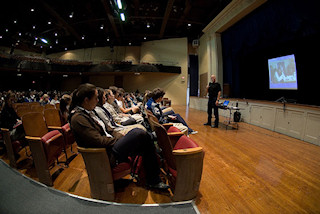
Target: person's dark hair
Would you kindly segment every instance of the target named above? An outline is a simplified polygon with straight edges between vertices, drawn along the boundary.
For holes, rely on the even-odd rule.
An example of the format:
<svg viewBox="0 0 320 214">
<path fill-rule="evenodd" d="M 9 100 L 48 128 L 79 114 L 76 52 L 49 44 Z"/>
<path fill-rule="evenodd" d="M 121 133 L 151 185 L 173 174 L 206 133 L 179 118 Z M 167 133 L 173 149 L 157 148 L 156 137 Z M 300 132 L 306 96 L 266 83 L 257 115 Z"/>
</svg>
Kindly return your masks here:
<svg viewBox="0 0 320 214">
<path fill-rule="evenodd" d="M 98 94 L 98 98 L 99 100 L 97 104 L 97 106 L 102 107 L 103 105 L 102 101 L 103 103 L 103 96 L 105 92 L 105 90 L 103 88 L 97 87 Z"/>
<path fill-rule="evenodd" d="M 113 93 L 116 97 L 116 95 L 118 88 L 115 86 L 110 86 L 109 89 L 112 90 Z"/>
<path fill-rule="evenodd" d="M 9 91 L 4 99 L 4 102 L 3 107 L 8 107 L 8 106 L 9 102 L 8 104 L 10 98 L 14 97 L 15 99 L 15 94 L 13 92 Z"/>
<path fill-rule="evenodd" d="M 122 90 L 118 89 L 117 91 L 117 95 L 114 96 L 123 97 L 124 94 Z"/>
<path fill-rule="evenodd" d="M 71 100 L 71 96 L 67 94 L 63 95 L 60 101 L 60 109 L 61 113 L 66 112 L 67 110 L 67 106 L 70 102 Z"/>
<path fill-rule="evenodd" d="M 157 88 L 153 90 L 152 93 L 152 97 L 155 101 L 156 100 L 159 98 L 164 96 L 165 94 L 164 90 L 160 89 L 161 88 Z"/>
<path fill-rule="evenodd" d="M 84 83 L 86 84 L 82 84 L 76 89 L 72 92 L 72 100 L 69 111 L 69 112 L 71 116 L 71 111 L 77 106 L 81 106 L 81 105 L 86 97 L 89 99 L 91 99 L 95 94 L 96 86 L 92 84 L 88 83 Z"/>
</svg>

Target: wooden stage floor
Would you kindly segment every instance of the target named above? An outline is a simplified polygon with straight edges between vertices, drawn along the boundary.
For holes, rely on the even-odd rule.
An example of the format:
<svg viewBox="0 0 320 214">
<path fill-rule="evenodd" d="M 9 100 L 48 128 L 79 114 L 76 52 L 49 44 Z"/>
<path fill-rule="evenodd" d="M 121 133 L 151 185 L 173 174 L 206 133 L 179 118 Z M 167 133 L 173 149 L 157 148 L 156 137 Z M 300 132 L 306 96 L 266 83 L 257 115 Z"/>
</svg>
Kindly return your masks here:
<svg viewBox="0 0 320 214">
<path fill-rule="evenodd" d="M 227 129 L 222 125 L 217 129 L 202 125 L 206 122 L 207 116 L 206 112 L 193 109 L 189 109 L 184 106 L 173 106 L 174 110 L 185 118 L 190 127 L 200 133 L 189 136 L 204 148 L 205 154 L 203 171 L 199 194 L 195 200 L 196 205 L 201 213 L 282 213 L 320 213 L 320 147 L 303 141 L 245 123 L 239 123 L 239 130 Z M 69 168 L 65 168 L 54 182 L 54 188 L 77 195 L 90 198 L 90 187 L 84 163 L 80 154 L 70 163 Z M 117 190 L 115 202 L 144 204 L 153 203 L 166 203 L 171 202 L 169 192 L 164 194 L 147 190 L 133 183 L 123 182 Z M 24 159 L 24 149 L 21 154 L 19 171 L 32 178 L 37 180 L 35 169 Z M 8 162 L 5 154 L 1 158 Z M 53 167 L 52 172 L 59 168 Z M 221 117 L 220 121 L 225 120 Z M 73 146 L 76 151 L 76 145 Z"/>
</svg>

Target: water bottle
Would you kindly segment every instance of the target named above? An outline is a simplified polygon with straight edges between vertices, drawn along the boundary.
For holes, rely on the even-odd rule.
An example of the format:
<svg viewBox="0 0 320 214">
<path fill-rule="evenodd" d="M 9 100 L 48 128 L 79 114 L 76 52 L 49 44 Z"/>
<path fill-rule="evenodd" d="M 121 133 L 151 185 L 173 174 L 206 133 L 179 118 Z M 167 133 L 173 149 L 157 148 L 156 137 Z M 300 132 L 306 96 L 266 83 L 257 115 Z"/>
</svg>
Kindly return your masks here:
<svg viewBox="0 0 320 214">
<path fill-rule="evenodd" d="M 236 107 L 238 107 L 238 99 L 236 102 Z"/>
</svg>

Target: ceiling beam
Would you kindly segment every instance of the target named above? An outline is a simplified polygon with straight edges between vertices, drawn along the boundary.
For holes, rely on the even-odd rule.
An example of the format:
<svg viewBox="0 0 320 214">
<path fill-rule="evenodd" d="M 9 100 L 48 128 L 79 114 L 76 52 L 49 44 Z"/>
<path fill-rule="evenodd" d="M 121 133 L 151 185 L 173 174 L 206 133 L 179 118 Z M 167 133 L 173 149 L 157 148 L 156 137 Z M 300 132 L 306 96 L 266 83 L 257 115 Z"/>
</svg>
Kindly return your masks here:
<svg viewBox="0 0 320 214">
<path fill-rule="evenodd" d="M 182 25 L 184 20 L 185 20 L 188 15 L 189 14 L 192 7 L 192 5 L 191 0 L 185 0 L 185 8 L 183 12 L 183 14 L 180 18 L 179 21 L 178 21 L 176 26 L 178 27 Z"/>
<path fill-rule="evenodd" d="M 79 42 L 81 39 L 81 37 L 74 28 L 65 21 L 52 7 L 45 2 L 40 0 L 37 1 L 42 4 L 46 11 L 48 11 L 51 16 L 52 16 L 58 21 L 59 25 L 63 28 L 69 33 L 72 34 Z"/>
<path fill-rule="evenodd" d="M 166 26 L 171 12 L 173 6 L 174 0 L 168 0 L 168 1 L 165 13 L 163 19 L 161 28 L 159 38 L 162 38 L 163 37 Z"/>
<path fill-rule="evenodd" d="M 115 23 L 113 15 L 112 16 L 111 11 L 109 5 L 106 0 L 101 0 L 102 3 L 108 18 L 112 26 L 113 30 L 113 31 L 118 42 L 120 43 L 120 36 Z"/>
</svg>

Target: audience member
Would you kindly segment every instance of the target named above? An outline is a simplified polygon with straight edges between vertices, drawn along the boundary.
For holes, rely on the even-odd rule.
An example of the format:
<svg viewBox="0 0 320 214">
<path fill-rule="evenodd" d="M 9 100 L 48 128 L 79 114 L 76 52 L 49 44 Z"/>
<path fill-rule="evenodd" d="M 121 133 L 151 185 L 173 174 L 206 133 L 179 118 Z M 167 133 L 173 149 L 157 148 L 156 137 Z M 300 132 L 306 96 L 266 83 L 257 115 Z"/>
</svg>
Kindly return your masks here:
<svg viewBox="0 0 320 214">
<path fill-rule="evenodd" d="M 148 101 L 146 104 L 147 109 L 150 110 L 158 119 L 160 124 L 161 123 L 166 123 L 170 122 L 175 123 L 181 123 L 188 128 L 188 134 L 195 134 L 198 132 L 191 129 L 184 120 L 179 114 L 171 113 L 171 114 L 167 112 L 167 114 L 163 114 L 163 112 L 159 104 L 163 98 L 163 97 L 165 93 L 162 89 L 158 88 L 157 88 L 152 91 L 152 96 Z M 178 128 L 182 131 L 180 127 L 176 127 Z"/>
<path fill-rule="evenodd" d="M 53 94 L 52 96 L 53 98 L 50 102 L 51 105 L 55 105 L 56 104 L 61 102 L 58 100 L 58 95 L 57 94 Z"/>
<path fill-rule="evenodd" d="M 25 138 L 25 134 L 20 117 L 17 115 L 12 105 L 15 101 L 15 94 L 11 92 L 9 92 L 5 98 L 3 108 L 1 112 L 1 127 L 9 129 L 10 133 L 10 137 L 12 142 L 16 141 L 20 141 L 20 144 L 13 144 L 15 155 L 17 159 L 19 156 L 18 152 L 25 143 L 24 136 Z"/>
<path fill-rule="evenodd" d="M 67 94 L 64 94 L 61 99 L 60 102 L 60 107 L 59 107 L 62 125 L 66 124 L 68 121 L 69 112 L 69 108 L 71 103 L 71 96 Z"/>
<path fill-rule="evenodd" d="M 159 176 L 160 170 L 155 150 L 155 146 L 150 135 L 146 132 L 138 128 L 133 129 L 124 136 L 119 139 L 109 134 L 103 122 L 93 112 L 98 102 L 98 92 L 95 86 L 87 83 L 79 86 L 72 94 L 72 100 L 70 108 L 71 127 L 78 146 L 90 148 L 93 147 L 102 148 L 106 148 L 108 154 L 110 158 L 112 166 L 116 166 L 116 162 L 127 162 L 129 156 L 142 155 L 144 166 L 146 173 L 147 184 L 149 187 L 164 190 L 170 187 L 162 182 Z"/>
<path fill-rule="evenodd" d="M 45 105 L 50 103 L 49 100 L 49 95 L 48 94 L 44 94 L 42 97 L 42 99 L 40 99 L 40 103 L 42 106 L 46 106 Z"/>
</svg>

